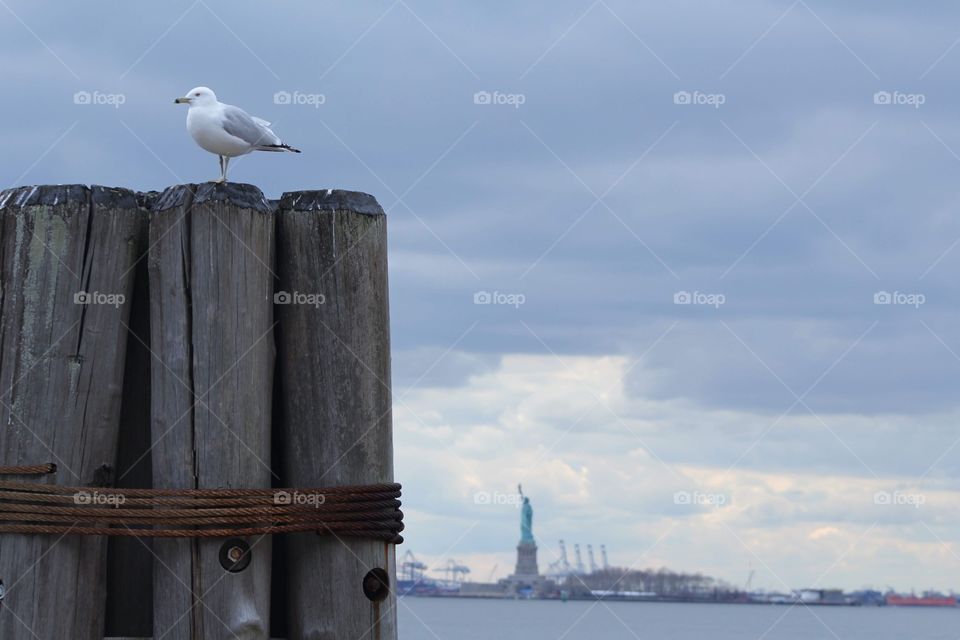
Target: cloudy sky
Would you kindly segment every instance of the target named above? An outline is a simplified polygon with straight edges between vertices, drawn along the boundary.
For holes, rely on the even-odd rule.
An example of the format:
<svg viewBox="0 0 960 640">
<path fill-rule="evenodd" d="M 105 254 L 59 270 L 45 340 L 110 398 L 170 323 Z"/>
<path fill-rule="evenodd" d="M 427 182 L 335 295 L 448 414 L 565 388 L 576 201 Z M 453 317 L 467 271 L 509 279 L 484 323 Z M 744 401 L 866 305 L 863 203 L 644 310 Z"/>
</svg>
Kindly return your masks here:
<svg viewBox="0 0 960 640">
<path fill-rule="evenodd" d="M 607 546 L 612 565 L 702 571 L 741 585 L 754 569 L 754 587 L 960 588 L 960 524 L 958 520 L 960 329 L 956 274 L 960 267 L 960 90 L 960 8 L 950 1 L 894 2 L 561 0 L 529 3 L 452 3 L 435 0 L 273 3 L 197 1 L 68 3 L 52 8 L 23 0 L 0 0 L 4 141 L 1 184 L 93 183 L 151 189 L 217 177 L 216 160 L 197 149 L 184 130 L 184 113 L 172 100 L 198 84 L 266 119 L 304 155 L 248 157 L 231 167 L 231 179 L 258 184 L 270 198 L 287 190 L 333 187 L 372 192 L 389 212 L 397 478 L 404 483 L 408 548 L 436 567 L 455 557 L 481 581 L 511 571 L 518 534 L 517 482 L 533 500 L 541 570 L 557 557 L 557 540 Z"/>
</svg>

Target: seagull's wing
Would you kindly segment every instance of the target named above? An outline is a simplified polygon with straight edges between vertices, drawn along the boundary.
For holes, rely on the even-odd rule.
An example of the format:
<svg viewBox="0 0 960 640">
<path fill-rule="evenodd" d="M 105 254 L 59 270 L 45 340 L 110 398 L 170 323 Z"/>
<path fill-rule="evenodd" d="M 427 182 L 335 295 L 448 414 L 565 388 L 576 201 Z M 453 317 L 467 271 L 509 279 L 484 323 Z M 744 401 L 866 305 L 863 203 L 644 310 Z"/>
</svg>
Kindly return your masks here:
<svg viewBox="0 0 960 640">
<path fill-rule="evenodd" d="M 268 127 L 269 123 L 261 119 L 250 116 L 240 108 L 230 105 L 223 105 L 223 121 L 222 125 L 225 131 L 231 135 L 244 141 L 256 149 L 271 149 L 282 145 L 281 140 Z"/>
</svg>

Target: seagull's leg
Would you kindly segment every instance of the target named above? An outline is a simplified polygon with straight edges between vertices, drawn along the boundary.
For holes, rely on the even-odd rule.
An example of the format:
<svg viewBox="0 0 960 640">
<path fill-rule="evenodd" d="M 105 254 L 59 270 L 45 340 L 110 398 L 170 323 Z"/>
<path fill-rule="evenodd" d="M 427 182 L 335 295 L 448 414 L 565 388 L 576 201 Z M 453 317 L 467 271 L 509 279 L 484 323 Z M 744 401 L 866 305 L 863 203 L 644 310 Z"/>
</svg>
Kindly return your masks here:
<svg viewBox="0 0 960 640">
<path fill-rule="evenodd" d="M 221 176 L 218 182 L 226 182 L 226 172 L 225 159 L 223 155 L 218 155 L 219 164 L 221 172 Z"/>
<path fill-rule="evenodd" d="M 226 156 L 224 158 L 224 162 L 223 181 L 227 183 L 227 171 L 230 159 L 231 158 Z"/>
</svg>

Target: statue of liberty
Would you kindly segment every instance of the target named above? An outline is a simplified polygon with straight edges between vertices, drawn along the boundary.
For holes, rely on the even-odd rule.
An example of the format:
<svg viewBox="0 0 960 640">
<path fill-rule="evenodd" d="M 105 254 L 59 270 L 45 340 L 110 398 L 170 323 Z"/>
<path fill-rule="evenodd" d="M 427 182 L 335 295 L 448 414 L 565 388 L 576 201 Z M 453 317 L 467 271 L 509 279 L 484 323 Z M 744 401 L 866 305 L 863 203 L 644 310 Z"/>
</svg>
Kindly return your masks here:
<svg viewBox="0 0 960 640">
<path fill-rule="evenodd" d="M 537 547 L 532 529 L 533 511 L 529 498 L 523 495 L 522 486 L 518 485 L 518 493 L 522 499 L 520 524 L 521 536 L 517 549 L 517 561 L 515 571 L 512 577 L 514 581 L 514 589 L 524 585 L 528 587 L 539 583 L 539 573 L 537 561 Z"/>
<path fill-rule="evenodd" d="M 522 485 L 518 485 L 518 492 L 522 499 L 521 518 L 521 543 L 535 543 L 532 531 L 533 510 L 529 498 L 523 495 L 522 489 Z"/>
</svg>

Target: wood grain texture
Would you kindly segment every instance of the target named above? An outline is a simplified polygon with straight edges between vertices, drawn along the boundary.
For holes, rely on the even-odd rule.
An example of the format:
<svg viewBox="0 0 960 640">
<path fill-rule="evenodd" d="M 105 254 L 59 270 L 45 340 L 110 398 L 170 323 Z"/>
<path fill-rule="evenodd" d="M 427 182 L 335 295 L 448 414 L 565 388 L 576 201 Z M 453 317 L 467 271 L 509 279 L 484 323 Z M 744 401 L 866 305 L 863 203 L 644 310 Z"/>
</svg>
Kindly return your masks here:
<svg viewBox="0 0 960 640">
<path fill-rule="evenodd" d="M 91 485 L 109 482 L 116 452 L 127 339 L 125 326 L 139 241 L 147 215 L 137 204 L 135 194 L 127 190 L 69 185 L 17 188 L 0 193 L 0 397 L 0 466 L 55 462 L 59 471 L 36 481 L 66 485 Z M 0 578 L 8 590 L 0 612 L 0 638 L 7 640 L 62 638 L 97 640 L 103 637 L 104 619 L 106 540 L 96 538 L 5 535 L 0 539 Z M 81 292 L 123 297 L 123 302 L 82 304 Z"/>
<path fill-rule="evenodd" d="M 274 358 L 273 303 L 274 214 L 260 191 L 249 184 L 208 184 L 171 187 L 157 201 L 151 218 L 149 264 L 151 308 L 151 347 L 154 353 L 151 388 L 154 486 L 169 488 L 251 488 L 271 486 L 270 424 Z M 219 563 L 219 540 L 154 540 L 154 636 L 172 640 L 209 640 L 213 639 L 266 640 L 269 636 L 270 539 L 249 539 L 253 560 L 242 573 L 227 573 Z"/>
<path fill-rule="evenodd" d="M 277 213 L 277 293 L 288 295 L 289 303 L 277 305 L 280 424 L 274 426 L 281 443 L 284 486 L 312 487 L 387 482 L 393 481 L 386 217 L 373 196 L 345 191 L 309 191 L 283 194 Z M 295 533 L 284 540 L 287 544 L 287 637 L 291 640 L 396 640 L 396 599 L 392 588 L 386 600 L 371 603 L 362 591 L 362 579 L 371 568 L 382 567 L 395 580 L 395 548 L 388 543 Z"/>
</svg>

